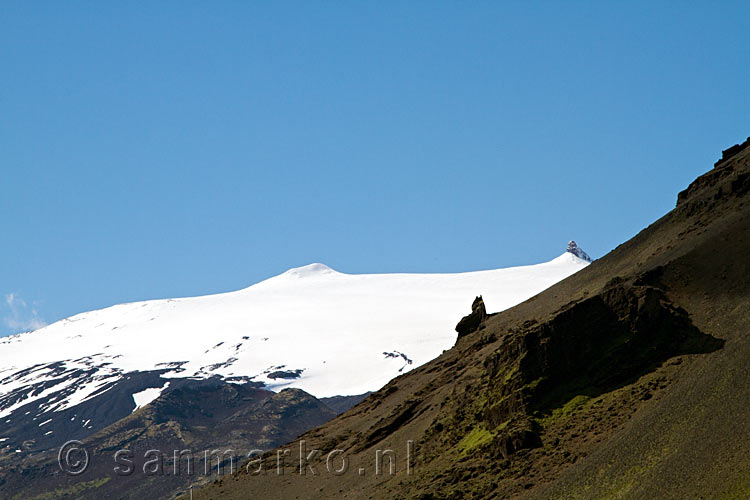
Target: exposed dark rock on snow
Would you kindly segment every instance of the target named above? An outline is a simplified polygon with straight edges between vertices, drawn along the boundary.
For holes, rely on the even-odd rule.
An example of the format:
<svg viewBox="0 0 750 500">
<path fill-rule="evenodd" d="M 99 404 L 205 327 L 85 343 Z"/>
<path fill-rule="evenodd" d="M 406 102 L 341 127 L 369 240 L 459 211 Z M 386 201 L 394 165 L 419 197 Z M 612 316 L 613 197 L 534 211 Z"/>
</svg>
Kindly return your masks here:
<svg viewBox="0 0 750 500">
<path fill-rule="evenodd" d="M 383 354 L 386 358 L 395 359 L 400 359 L 404 361 L 404 365 L 399 369 L 399 372 L 403 372 L 406 367 L 413 364 L 413 360 L 409 358 L 406 354 L 398 351 L 392 351 L 390 352 L 383 352 Z"/>
<path fill-rule="evenodd" d="M 575 241 L 571 240 L 568 244 L 566 251 L 567 252 L 572 254 L 588 262 L 592 262 L 593 260 L 588 254 L 579 247 Z"/>
<path fill-rule="evenodd" d="M 296 369 L 294 370 L 280 370 L 274 371 L 268 374 L 267 378 L 274 380 L 279 379 L 295 379 L 300 377 L 303 371 L 302 369 Z"/>
</svg>

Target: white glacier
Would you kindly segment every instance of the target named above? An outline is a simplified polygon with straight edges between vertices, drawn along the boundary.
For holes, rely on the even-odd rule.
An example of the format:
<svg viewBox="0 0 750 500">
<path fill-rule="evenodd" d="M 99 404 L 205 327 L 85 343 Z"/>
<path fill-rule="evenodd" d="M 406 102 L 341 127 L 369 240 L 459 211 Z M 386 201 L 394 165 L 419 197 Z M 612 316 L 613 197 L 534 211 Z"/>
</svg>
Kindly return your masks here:
<svg viewBox="0 0 750 500">
<path fill-rule="evenodd" d="M 44 365 L 62 361 L 64 367 L 96 368 L 96 378 L 53 406 L 67 409 L 96 393 L 109 382 L 131 371 L 170 370 L 166 377 L 248 377 L 274 390 L 295 386 L 319 397 L 359 394 L 379 388 L 391 379 L 428 361 L 453 345 L 457 336 L 453 326 L 468 312 L 475 296 L 482 295 L 489 313 L 502 311 L 529 298 L 588 265 L 587 261 L 568 252 L 546 263 L 493 270 L 446 274 L 343 274 L 319 263 L 293 269 L 242 290 L 207 296 L 128 303 L 73 316 L 32 332 L 0 339 L 0 357 L 3 361 L 0 396 L 23 386 L 30 386 L 53 376 Z M 163 389 L 150 389 L 134 395 L 138 408 L 158 396 Z M 0 417 L 11 413 L 11 407 L 0 410 Z"/>
</svg>

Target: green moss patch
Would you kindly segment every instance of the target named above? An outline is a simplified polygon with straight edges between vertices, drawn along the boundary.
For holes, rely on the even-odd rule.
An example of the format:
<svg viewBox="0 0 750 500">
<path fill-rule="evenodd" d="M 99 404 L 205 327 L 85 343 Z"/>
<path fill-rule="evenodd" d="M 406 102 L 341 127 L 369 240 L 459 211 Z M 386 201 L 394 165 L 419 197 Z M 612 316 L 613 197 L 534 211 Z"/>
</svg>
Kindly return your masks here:
<svg viewBox="0 0 750 500">
<path fill-rule="evenodd" d="M 466 435 L 462 439 L 457 445 L 460 451 L 462 457 L 491 443 L 496 434 L 485 428 L 482 424 L 478 424 Z"/>
</svg>

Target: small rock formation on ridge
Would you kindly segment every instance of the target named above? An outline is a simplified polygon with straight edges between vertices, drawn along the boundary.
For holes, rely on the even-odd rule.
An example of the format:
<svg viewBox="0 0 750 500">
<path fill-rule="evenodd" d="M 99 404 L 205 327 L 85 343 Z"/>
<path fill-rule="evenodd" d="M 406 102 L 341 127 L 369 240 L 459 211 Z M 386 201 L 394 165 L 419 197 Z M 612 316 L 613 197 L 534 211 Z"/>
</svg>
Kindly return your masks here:
<svg viewBox="0 0 750 500">
<path fill-rule="evenodd" d="M 482 322 L 488 317 L 484 303 L 481 295 L 476 297 L 472 304 L 472 312 L 468 315 L 462 318 L 456 326 L 455 329 L 458 333 L 458 339 L 477 330 Z"/>
</svg>

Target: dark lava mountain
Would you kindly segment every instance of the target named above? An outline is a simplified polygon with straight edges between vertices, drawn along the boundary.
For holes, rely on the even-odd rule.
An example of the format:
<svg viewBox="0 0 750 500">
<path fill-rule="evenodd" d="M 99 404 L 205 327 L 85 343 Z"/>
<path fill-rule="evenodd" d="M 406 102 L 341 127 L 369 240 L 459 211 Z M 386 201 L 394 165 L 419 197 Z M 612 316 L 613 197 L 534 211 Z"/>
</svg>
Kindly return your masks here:
<svg viewBox="0 0 750 500">
<path fill-rule="evenodd" d="M 256 462 L 193 492 L 195 499 L 306 498 L 415 499 L 748 499 L 750 490 L 750 141 L 726 150 L 721 160 L 680 194 L 675 209 L 590 266 L 532 298 L 502 313 L 489 315 L 475 302 L 474 318 L 462 322 L 462 334 L 455 346 L 434 360 L 395 379 L 349 411 L 302 436 L 306 449 L 320 452 L 299 461 L 295 442 L 267 455 L 259 474 Z"/>
<path fill-rule="evenodd" d="M 178 379 L 150 404 L 117 418 L 115 422 L 91 434 L 61 444 L 59 449 L 43 449 L 30 453 L 16 453 L 8 448 L 0 450 L 0 499 L 19 499 L 171 498 L 193 482 L 237 469 L 250 454 L 286 443 L 307 430 L 329 420 L 364 397 L 358 396 L 318 399 L 299 389 L 287 389 L 274 393 L 251 383 L 238 384 L 213 378 L 201 380 Z M 87 411 L 96 415 L 97 410 L 113 411 L 116 406 L 112 401 L 94 399 L 85 406 L 77 408 L 77 412 Z M 107 391 L 116 397 L 122 397 L 118 391 Z M 71 416 L 74 431 L 79 427 Z M 63 472 L 61 462 L 68 468 Z"/>
</svg>

